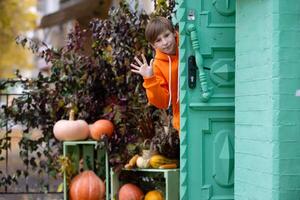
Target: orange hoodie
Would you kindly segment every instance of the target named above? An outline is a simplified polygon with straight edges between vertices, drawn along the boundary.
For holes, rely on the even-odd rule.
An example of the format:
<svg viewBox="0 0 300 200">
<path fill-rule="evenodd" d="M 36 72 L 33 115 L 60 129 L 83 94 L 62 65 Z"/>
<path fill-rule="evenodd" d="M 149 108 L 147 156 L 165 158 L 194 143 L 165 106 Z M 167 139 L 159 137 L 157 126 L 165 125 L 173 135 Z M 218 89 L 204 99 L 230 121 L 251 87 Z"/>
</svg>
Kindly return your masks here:
<svg viewBox="0 0 300 200">
<path fill-rule="evenodd" d="M 180 121 L 179 100 L 179 93 L 178 61 L 178 47 L 175 55 L 169 55 L 162 52 L 156 49 L 155 59 L 154 57 L 153 67 L 154 75 L 148 78 L 144 78 L 144 82 L 143 85 L 146 90 L 147 98 L 150 103 L 158 108 L 163 109 L 167 109 L 172 103 L 173 121 L 173 125 L 175 129 L 179 131 L 180 124 L 179 119 Z M 177 48 L 178 46 L 178 34 L 176 37 Z"/>
</svg>

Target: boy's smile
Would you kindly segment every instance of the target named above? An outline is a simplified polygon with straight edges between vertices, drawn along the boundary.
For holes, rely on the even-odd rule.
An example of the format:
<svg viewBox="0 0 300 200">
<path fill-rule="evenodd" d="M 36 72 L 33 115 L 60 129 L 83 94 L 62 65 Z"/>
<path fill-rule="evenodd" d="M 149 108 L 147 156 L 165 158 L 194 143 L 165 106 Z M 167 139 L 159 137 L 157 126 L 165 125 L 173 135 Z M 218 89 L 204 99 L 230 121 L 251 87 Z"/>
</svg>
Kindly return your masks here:
<svg viewBox="0 0 300 200">
<path fill-rule="evenodd" d="M 176 44 L 175 33 L 173 33 L 169 30 L 167 28 L 167 30 L 158 35 L 158 36 L 152 45 L 155 49 L 157 49 L 166 54 L 171 55 L 177 54 L 176 53 Z"/>
</svg>

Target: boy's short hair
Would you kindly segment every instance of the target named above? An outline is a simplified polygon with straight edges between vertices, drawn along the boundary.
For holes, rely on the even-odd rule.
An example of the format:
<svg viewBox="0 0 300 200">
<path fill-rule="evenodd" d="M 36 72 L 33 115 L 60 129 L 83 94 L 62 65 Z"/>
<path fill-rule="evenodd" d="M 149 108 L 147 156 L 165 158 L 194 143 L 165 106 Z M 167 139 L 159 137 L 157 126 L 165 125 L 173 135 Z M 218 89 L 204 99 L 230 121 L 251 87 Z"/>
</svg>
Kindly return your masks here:
<svg viewBox="0 0 300 200">
<path fill-rule="evenodd" d="M 167 30 L 169 30 L 172 32 L 174 32 L 174 28 L 172 24 L 168 19 L 164 17 L 159 16 L 151 19 L 149 23 L 147 25 L 145 31 L 145 36 L 148 41 L 153 44 L 159 35 L 163 32 Z"/>
</svg>

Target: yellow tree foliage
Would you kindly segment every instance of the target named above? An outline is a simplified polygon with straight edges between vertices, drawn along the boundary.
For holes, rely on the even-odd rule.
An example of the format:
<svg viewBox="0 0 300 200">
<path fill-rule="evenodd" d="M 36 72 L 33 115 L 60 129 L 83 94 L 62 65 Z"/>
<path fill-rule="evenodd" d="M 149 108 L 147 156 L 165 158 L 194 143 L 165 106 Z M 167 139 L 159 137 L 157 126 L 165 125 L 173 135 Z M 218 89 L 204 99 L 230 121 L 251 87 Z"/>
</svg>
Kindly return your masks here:
<svg viewBox="0 0 300 200">
<path fill-rule="evenodd" d="M 13 75 L 15 69 L 31 68 L 32 64 L 31 59 L 32 57 L 29 51 L 24 49 L 21 47 L 16 45 L 15 40 L 16 36 L 29 30 L 33 30 L 36 24 L 36 14 L 31 9 L 36 6 L 36 0 L 0 0 L 0 78 L 7 78 Z"/>
</svg>

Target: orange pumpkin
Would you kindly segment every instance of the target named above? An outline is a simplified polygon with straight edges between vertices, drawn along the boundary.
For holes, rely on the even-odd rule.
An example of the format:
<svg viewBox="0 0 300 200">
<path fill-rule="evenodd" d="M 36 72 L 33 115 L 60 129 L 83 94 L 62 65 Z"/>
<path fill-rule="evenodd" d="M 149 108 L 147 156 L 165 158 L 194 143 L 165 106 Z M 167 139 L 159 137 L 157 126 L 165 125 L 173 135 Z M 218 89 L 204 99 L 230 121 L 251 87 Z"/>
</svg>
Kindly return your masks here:
<svg viewBox="0 0 300 200">
<path fill-rule="evenodd" d="M 69 194 L 70 200 L 104 200 L 105 196 L 105 185 L 103 181 L 92 171 L 91 170 L 87 170 L 74 177 L 71 182 L 69 190 Z"/>
<path fill-rule="evenodd" d="M 122 186 L 119 191 L 119 200 L 140 200 L 142 199 L 144 195 L 141 189 L 135 185 L 130 183 L 129 183 Z"/>
<path fill-rule="evenodd" d="M 95 140 L 100 140 L 105 134 L 109 139 L 112 135 L 114 130 L 114 126 L 112 122 L 108 120 L 102 119 L 95 122 L 95 123 L 89 126 L 90 128 L 90 137 Z"/>
<path fill-rule="evenodd" d="M 86 140 L 89 135 L 89 127 L 87 123 L 83 120 L 74 120 L 75 116 L 74 118 L 75 113 L 72 109 L 70 112 L 69 120 L 60 120 L 56 122 L 53 128 L 53 131 L 54 135 L 58 140 L 63 141 Z"/>
<path fill-rule="evenodd" d="M 164 198 L 162 192 L 158 190 L 151 190 L 153 191 L 149 191 L 145 196 L 145 199 L 143 200 L 164 200 Z"/>
</svg>

